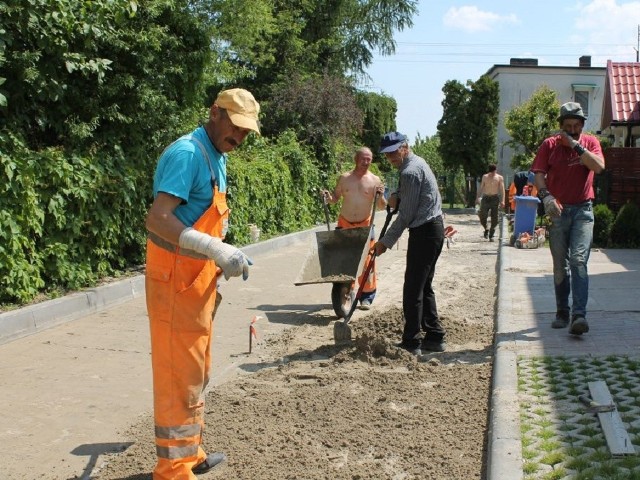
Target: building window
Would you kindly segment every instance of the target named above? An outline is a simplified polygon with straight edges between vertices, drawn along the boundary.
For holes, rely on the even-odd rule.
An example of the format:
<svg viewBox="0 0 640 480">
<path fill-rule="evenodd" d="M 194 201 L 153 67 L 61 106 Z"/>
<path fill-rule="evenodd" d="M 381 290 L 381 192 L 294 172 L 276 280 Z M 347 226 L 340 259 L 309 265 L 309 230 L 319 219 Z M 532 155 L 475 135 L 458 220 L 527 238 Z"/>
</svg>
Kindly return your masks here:
<svg viewBox="0 0 640 480">
<path fill-rule="evenodd" d="M 585 116 L 588 117 L 589 115 L 589 91 L 582 91 L 578 90 L 574 92 L 574 101 L 580 104 L 583 110 Z"/>
</svg>

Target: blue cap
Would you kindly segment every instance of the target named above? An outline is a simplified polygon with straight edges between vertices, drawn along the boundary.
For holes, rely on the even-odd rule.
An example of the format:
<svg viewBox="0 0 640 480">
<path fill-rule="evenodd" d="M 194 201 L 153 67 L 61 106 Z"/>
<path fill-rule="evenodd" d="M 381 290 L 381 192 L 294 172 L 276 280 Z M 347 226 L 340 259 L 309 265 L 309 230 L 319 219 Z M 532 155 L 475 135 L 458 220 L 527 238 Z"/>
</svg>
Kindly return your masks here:
<svg viewBox="0 0 640 480">
<path fill-rule="evenodd" d="M 384 135 L 381 140 L 379 153 L 387 153 L 396 151 L 400 146 L 407 142 L 407 137 L 399 132 L 389 132 Z"/>
<path fill-rule="evenodd" d="M 533 184 L 534 182 L 535 176 L 534 172 L 529 172 L 528 175 L 527 179 L 528 183 L 529 183 Z"/>
</svg>

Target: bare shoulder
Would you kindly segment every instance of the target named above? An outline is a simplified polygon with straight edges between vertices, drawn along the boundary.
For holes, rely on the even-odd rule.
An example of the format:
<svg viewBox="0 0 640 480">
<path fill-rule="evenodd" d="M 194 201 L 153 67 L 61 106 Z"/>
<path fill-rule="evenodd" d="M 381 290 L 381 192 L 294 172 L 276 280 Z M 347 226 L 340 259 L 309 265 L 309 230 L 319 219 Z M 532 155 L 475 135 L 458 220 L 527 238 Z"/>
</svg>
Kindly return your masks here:
<svg viewBox="0 0 640 480">
<path fill-rule="evenodd" d="M 377 184 L 381 183 L 381 179 L 376 175 L 371 172 L 368 172 L 368 176 Z"/>
<path fill-rule="evenodd" d="M 342 173 L 338 178 L 337 184 L 338 182 L 338 184 L 342 183 L 346 181 L 350 178 L 351 172 L 344 172 L 346 173 Z"/>
</svg>

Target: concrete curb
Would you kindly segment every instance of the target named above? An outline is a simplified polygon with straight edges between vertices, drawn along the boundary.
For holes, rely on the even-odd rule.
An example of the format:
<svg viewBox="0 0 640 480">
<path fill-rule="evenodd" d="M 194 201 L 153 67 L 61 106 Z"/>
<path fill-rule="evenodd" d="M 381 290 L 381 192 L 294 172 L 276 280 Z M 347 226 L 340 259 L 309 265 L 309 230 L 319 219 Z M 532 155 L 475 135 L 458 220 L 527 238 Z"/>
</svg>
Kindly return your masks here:
<svg viewBox="0 0 640 480">
<path fill-rule="evenodd" d="M 47 329 L 78 318 L 98 312 L 107 308 L 139 297 L 145 294 L 144 275 L 138 275 L 124 280 L 70 294 L 63 297 L 43 302 L 0 314 L 0 345 Z M 275 250 L 284 248 L 292 243 L 306 240 L 318 231 L 326 230 L 326 226 L 320 226 L 307 230 L 285 235 L 242 247 L 242 250 L 250 256 L 268 253 Z"/>
<path fill-rule="evenodd" d="M 505 265 L 510 263 L 510 258 L 508 238 L 505 242 L 505 233 L 508 237 L 507 217 L 502 218 L 498 263 L 498 302 L 494 348 L 494 360 L 492 376 L 492 385 L 491 406 L 488 437 L 487 480 L 519 480 L 523 479 L 517 375 L 517 356 L 511 337 L 502 333 L 502 326 L 510 314 L 510 310 L 508 297 L 510 289 L 509 275 L 505 273 Z"/>
<path fill-rule="evenodd" d="M 110 306 L 125 302 L 144 294 L 144 275 L 138 275 L 123 280 L 99 287 L 85 290 L 58 298 L 0 314 L 0 344 L 33 334 L 71 320 L 100 311 Z"/>
</svg>

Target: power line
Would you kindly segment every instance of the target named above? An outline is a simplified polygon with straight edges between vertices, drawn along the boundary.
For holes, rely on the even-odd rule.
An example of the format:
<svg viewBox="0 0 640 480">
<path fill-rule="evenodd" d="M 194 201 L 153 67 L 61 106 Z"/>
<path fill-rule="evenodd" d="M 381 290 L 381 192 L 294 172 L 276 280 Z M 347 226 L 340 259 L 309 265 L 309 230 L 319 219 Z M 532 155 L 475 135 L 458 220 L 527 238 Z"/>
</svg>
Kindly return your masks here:
<svg viewBox="0 0 640 480">
<path fill-rule="evenodd" d="M 396 53 L 390 56 L 396 57 L 401 56 L 471 56 L 478 57 L 476 56 L 494 57 L 501 56 L 499 57 L 508 56 L 520 56 L 525 55 L 521 52 L 515 53 L 501 52 L 503 53 L 492 53 L 470 52 L 443 52 L 439 53 Z M 552 53 L 536 52 L 534 53 L 525 53 L 528 55 L 549 57 L 553 56 L 558 57 L 572 57 L 576 55 L 576 52 L 566 53 Z M 590 56 L 604 56 L 615 55 L 619 53 L 600 53 Z"/>
<path fill-rule="evenodd" d="M 550 47 L 557 47 L 558 43 L 546 43 L 548 44 L 540 43 L 467 43 L 445 42 L 440 43 L 418 42 L 402 42 L 398 41 L 397 45 L 423 46 L 438 47 L 446 46 L 463 47 L 469 46 L 470 47 Z M 592 47 L 609 46 L 617 46 L 619 47 L 631 45 L 627 43 L 590 43 L 584 46 Z"/>
</svg>

